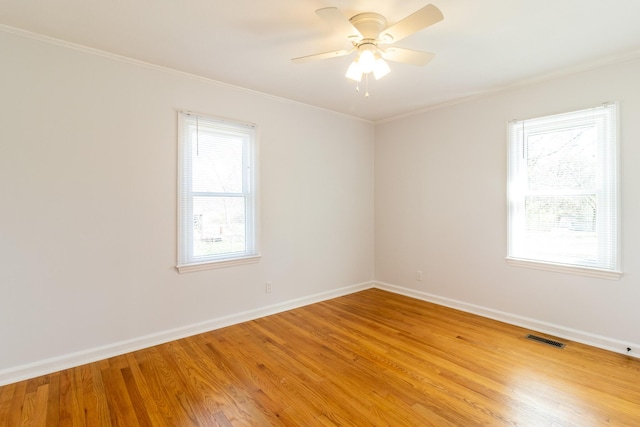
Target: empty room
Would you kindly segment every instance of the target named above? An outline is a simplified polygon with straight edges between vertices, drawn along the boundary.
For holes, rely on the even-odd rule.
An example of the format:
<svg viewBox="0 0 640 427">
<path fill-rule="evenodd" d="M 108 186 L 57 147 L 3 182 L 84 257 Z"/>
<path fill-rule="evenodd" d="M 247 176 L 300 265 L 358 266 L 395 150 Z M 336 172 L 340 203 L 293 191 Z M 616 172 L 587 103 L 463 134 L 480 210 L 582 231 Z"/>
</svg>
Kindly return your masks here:
<svg viewBox="0 0 640 427">
<path fill-rule="evenodd" d="M 640 2 L 465 0 L 419 1 L 275 0 L 270 2 L 197 0 L 172 1 L 0 0 L 0 426 L 640 426 L 640 258 Z"/>
</svg>

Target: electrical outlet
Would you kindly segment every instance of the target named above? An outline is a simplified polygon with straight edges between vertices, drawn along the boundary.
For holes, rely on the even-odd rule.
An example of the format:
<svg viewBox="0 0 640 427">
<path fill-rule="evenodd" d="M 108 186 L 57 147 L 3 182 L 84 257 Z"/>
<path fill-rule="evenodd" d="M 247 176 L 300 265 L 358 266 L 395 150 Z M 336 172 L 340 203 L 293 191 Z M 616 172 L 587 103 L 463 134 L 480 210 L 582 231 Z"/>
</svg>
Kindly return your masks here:
<svg viewBox="0 0 640 427">
<path fill-rule="evenodd" d="M 416 271 L 416 279 L 417 281 L 421 281 L 423 276 L 423 275 L 422 271 Z"/>
<path fill-rule="evenodd" d="M 272 281 L 266 281 L 265 284 L 265 293 L 271 293 L 272 291 Z"/>
</svg>

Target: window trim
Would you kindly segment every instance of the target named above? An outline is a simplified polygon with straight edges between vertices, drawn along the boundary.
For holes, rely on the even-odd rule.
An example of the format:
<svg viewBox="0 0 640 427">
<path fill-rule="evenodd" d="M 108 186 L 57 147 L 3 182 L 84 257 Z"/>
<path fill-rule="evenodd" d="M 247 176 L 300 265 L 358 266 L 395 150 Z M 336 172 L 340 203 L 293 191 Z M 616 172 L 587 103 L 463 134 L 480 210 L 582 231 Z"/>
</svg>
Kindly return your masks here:
<svg viewBox="0 0 640 427">
<path fill-rule="evenodd" d="M 248 264 L 258 263 L 262 256 L 258 254 L 254 256 L 242 257 L 231 259 L 222 260 L 180 265 L 177 265 L 176 268 L 179 273 L 185 273 L 201 271 L 220 268 L 230 267 Z"/>
<path fill-rule="evenodd" d="M 505 259 L 508 265 L 527 268 L 575 275 L 587 277 L 600 278 L 612 280 L 619 280 L 623 274 L 621 271 L 614 271 L 587 267 L 563 264 L 517 258 L 507 256 Z"/>
<path fill-rule="evenodd" d="M 613 195 L 615 202 L 614 212 L 612 216 L 615 221 L 615 244 L 615 267 L 611 269 L 586 266 L 541 260 L 523 258 L 512 255 L 513 234 L 518 232 L 513 230 L 513 212 L 511 191 L 514 183 L 514 172 L 512 163 L 513 145 L 511 128 L 513 121 L 507 127 L 507 144 L 508 148 L 507 165 L 507 253 L 505 260 L 510 266 L 529 268 L 575 275 L 616 280 L 620 279 L 623 275 L 621 267 L 621 235 L 621 208 L 620 196 L 621 192 L 620 175 L 619 108 L 618 102 L 610 102 L 591 108 L 580 110 L 574 110 L 563 113 L 542 116 L 534 119 L 548 119 L 556 115 L 574 114 L 603 107 L 612 106 L 614 112 L 613 123 L 609 123 L 614 129 L 614 140 L 611 149 L 602 154 L 607 158 L 602 161 L 600 167 L 608 168 L 613 165 L 615 172 L 612 176 L 615 181 L 615 189 Z"/>
<path fill-rule="evenodd" d="M 177 199 L 177 257 L 176 270 L 180 273 L 184 273 L 256 263 L 260 261 L 259 245 L 258 160 L 258 147 L 257 126 L 251 123 L 218 117 L 186 110 L 178 110 L 178 154 Z M 222 127 L 241 129 L 252 129 L 248 133 L 247 149 L 243 151 L 243 186 L 249 186 L 240 193 L 219 193 L 228 197 L 242 197 L 247 201 L 245 210 L 246 250 L 241 252 L 232 252 L 195 259 L 192 252 L 193 232 L 182 224 L 184 219 L 192 217 L 193 204 L 192 200 L 195 193 L 190 190 L 191 164 L 191 156 L 186 154 L 191 146 L 185 147 L 189 142 L 183 136 L 185 122 L 188 116 L 192 116 L 218 123 Z"/>
</svg>

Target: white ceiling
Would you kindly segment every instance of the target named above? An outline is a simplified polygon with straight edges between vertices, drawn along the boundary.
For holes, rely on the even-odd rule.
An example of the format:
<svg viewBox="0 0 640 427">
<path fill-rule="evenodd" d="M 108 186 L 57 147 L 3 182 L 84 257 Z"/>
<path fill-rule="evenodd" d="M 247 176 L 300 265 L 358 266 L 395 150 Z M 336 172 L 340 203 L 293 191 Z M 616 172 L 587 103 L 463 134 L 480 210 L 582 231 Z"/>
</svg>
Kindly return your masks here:
<svg viewBox="0 0 640 427">
<path fill-rule="evenodd" d="M 21 29 L 269 94 L 375 121 L 472 96 L 544 76 L 587 67 L 593 64 L 640 56 L 640 0 L 275 0 L 0 0 L 0 24 Z M 436 53 L 435 59 L 423 67 L 390 62 L 392 72 L 379 81 L 370 82 L 370 98 L 355 92 L 355 84 L 343 77 L 352 56 L 294 65 L 290 58 L 351 47 L 349 42 L 337 35 L 329 25 L 315 14 L 315 9 L 336 6 L 348 17 L 366 11 L 382 13 L 390 25 L 431 2 L 441 9 L 445 20 L 398 42 L 398 46 Z"/>
</svg>

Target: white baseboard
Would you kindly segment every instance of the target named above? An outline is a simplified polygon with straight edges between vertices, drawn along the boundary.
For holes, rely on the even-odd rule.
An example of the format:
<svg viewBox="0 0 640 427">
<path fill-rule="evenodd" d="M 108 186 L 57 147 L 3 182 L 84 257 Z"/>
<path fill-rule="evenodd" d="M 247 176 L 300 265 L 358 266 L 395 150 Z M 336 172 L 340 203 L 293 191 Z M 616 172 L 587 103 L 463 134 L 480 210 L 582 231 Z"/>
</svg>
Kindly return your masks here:
<svg viewBox="0 0 640 427">
<path fill-rule="evenodd" d="M 284 302 L 209 320 L 195 324 L 164 331 L 106 345 L 14 367 L 0 371 L 0 386 L 1 386 L 74 367 L 157 345 L 205 332 L 248 321 L 353 293 L 373 287 L 375 282 L 365 282 Z"/>
<path fill-rule="evenodd" d="M 640 344 L 626 342 L 594 334 L 517 315 L 456 300 L 443 297 L 428 293 L 381 282 L 375 282 L 374 287 L 380 289 L 448 307 L 517 326 L 588 345 L 617 353 L 626 354 L 635 357 L 640 357 L 637 353 L 640 348 Z M 634 349 L 636 353 L 627 353 L 627 347 Z"/>
<path fill-rule="evenodd" d="M 64 355 L 14 367 L 0 371 L 0 386 L 24 380 L 139 350 L 205 332 L 271 315 L 371 288 L 376 288 L 470 313 L 540 332 L 622 354 L 627 354 L 626 348 L 640 349 L 640 344 L 625 342 L 529 318 L 423 292 L 386 283 L 372 281 L 345 287 L 243 312 L 157 333 Z M 635 353 L 630 355 L 638 357 Z"/>
</svg>

